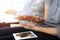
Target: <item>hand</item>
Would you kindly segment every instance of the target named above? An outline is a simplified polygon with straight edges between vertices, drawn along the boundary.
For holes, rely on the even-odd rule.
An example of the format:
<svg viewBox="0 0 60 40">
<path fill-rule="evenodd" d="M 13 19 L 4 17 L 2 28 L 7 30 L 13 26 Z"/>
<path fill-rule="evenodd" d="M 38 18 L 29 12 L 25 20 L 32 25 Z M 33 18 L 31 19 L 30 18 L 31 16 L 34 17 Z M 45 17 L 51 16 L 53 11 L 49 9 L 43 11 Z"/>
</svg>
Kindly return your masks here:
<svg viewBox="0 0 60 40">
<path fill-rule="evenodd" d="M 25 16 L 18 16 L 17 19 L 20 20 L 24 20 L 25 18 Z"/>
<path fill-rule="evenodd" d="M 33 16 L 32 22 L 37 22 L 41 21 L 41 20 L 40 16 Z"/>
<path fill-rule="evenodd" d="M 41 21 L 40 17 L 38 16 L 20 16 L 19 15 L 18 20 L 27 20 L 33 22 L 37 22 Z"/>
<path fill-rule="evenodd" d="M 20 23 L 20 25 L 26 29 L 32 30 L 36 30 L 38 28 L 34 25 L 28 24 L 24 24 Z"/>
</svg>

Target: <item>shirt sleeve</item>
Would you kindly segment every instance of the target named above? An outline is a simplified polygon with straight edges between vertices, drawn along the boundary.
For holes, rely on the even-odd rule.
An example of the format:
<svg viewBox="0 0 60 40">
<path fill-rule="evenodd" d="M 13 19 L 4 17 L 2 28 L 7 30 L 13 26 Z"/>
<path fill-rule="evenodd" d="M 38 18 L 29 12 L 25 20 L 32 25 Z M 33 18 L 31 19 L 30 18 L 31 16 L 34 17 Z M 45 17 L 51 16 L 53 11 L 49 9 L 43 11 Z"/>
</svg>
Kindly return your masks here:
<svg viewBox="0 0 60 40">
<path fill-rule="evenodd" d="M 34 2 L 34 4 L 32 8 L 32 12 L 42 12 L 44 8 L 44 0 L 40 0 L 38 3 Z"/>
<path fill-rule="evenodd" d="M 45 4 L 50 4 L 51 2 L 51 0 L 44 0 L 45 2 Z"/>
<path fill-rule="evenodd" d="M 36 3 L 36 1 L 35 1 L 33 6 L 32 7 L 32 12 L 35 13 L 33 12 L 37 13 L 35 12 L 39 13 L 43 13 L 44 12 L 45 4 L 49 4 L 50 0 L 38 0 L 40 1 Z"/>
<path fill-rule="evenodd" d="M 58 32 L 57 35 L 60 39 L 60 26 L 57 26 L 58 30 L 57 28 Z"/>
</svg>

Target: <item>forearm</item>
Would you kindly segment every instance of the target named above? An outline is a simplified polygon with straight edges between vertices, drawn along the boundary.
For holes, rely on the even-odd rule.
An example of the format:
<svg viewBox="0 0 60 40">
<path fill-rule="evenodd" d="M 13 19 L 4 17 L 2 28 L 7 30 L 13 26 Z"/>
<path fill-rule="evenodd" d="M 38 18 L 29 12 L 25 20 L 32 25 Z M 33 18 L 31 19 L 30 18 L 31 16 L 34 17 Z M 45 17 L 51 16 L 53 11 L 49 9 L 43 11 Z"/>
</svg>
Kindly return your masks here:
<svg viewBox="0 0 60 40">
<path fill-rule="evenodd" d="M 57 35 L 57 28 L 49 28 L 41 27 L 37 27 L 35 28 L 34 29 L 34 30 L 45 33 L 52 35 Z"/>
</svg>

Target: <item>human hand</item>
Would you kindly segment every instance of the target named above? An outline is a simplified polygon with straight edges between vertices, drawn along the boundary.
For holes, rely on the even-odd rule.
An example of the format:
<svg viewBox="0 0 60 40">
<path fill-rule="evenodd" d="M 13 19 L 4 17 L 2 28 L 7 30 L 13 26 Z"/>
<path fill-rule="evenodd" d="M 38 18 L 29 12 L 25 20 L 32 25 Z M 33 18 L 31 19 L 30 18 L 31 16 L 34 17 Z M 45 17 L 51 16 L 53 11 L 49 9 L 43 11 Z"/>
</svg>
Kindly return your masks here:
<svg viewBox="0 0 60 40">
<path fill-rule="evenodd" d="M 37 28 L 37 26 L 30 24 L 26 24 L 20 23 L 21 26 L 26 29 L 32 30 L 36 30 Z"/>
<path fill-rule="evenodd" d="M 33 22 L 39 22 L 41 20 L 39 16 L 18 16 L 18 20 L 27 20 Z"/>
<path fill-rule="evenodd" d="M 25 18 L 25 16 L 18 16 L 17 19 L 20 20 L 24 20 Z"/>
</svg>

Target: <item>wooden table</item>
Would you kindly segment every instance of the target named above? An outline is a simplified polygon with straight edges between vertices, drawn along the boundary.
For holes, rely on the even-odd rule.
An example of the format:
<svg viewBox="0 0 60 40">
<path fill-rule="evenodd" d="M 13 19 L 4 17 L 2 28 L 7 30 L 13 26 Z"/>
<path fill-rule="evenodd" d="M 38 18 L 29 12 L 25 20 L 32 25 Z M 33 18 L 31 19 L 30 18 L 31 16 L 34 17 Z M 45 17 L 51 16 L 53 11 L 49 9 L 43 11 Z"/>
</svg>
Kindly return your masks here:
<svg viewBox="0 0 60 40">
<path fill-rule="evenodd" d="M 2 22 L 1 24 L 0 22 L 0 27 L 10 27 L 10 24 L 20 24 L 18 22 L 14 22 L 8 23 Z"/>
</svg>

